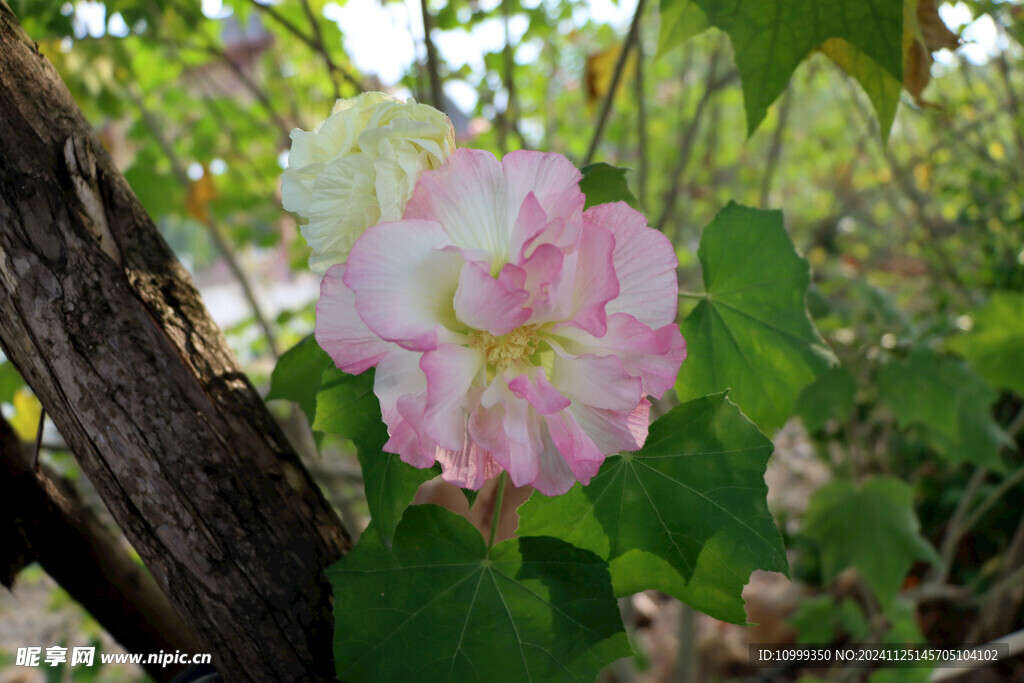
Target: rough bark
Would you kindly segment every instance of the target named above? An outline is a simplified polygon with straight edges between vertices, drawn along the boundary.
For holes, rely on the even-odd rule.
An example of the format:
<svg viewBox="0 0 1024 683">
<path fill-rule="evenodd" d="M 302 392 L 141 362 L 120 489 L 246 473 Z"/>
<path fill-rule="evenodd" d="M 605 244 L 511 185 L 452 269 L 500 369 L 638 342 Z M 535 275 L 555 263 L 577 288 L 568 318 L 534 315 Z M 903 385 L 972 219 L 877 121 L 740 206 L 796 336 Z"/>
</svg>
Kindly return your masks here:
<svg viewBox="0 0 1024 683">
<path fill-rule="evenodd" d="M 5 573 L 0 580 L 9 587 L 15 574 L 28 562 L 36 561 L 126 649 L 135 653 L 166 652 L 200 652 L 202 648 L 149 575 L 79 499 L 69 484 L 44 467 L 32 468 L 30 448 L 22 444 L 6 420 L 0 417 L 0 567 Z M 170 681 L 184 665 L 145 665 L 149 674 L 157 681 Z"/>
<path fill-rule="evenodd" d="M 230 680 L 311 680 L 332 678 L 330 590 L 322 571 L 351 545 L 345 530 L 265 408 L 206 311 L 186 270 L 178 263 L 104 150 L 52 67 L 24 35 L 6 4 L 0 0 L 0 344 L 40 399 L 122 529 L 185 622 L 212 653 L 215 666 Z"/>
</svg>

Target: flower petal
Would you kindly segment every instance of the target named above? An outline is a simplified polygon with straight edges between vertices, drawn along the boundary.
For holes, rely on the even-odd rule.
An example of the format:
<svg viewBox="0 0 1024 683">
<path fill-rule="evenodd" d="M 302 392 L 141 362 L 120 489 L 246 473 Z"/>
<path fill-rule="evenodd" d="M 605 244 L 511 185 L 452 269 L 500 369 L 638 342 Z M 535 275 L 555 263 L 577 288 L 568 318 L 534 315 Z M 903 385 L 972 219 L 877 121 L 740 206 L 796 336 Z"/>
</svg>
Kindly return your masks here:
<svg viewBox="0 0 1024 683">
<path fill-rule="evenodd" d="M 653 329 L 674 322 L 678 305 L 677 259 L 671 243 L 665 235 L 649 227 L 643 215 L 622 202 L 591 207 L 584 213 L 584 221 L 603 226 L 615 235 L 614 266 L 620 289 L 618 297 L 608 304 L 606 309 L 609 314 L 620 312 L 629 313 Z"/>
<path fill-rule="evenodd" d="M 580 427 L 569 410 L 544 417 L 552 441 L 562 461 L 547 449 L 542 457 L 540 473 L 533 486 L 547 495 L 559 495 L 570 488 L 574 479 L 586 485 L 599 470 L 605 456 Z M 563 466 L 570 471 L 567 478 Z"/>
<path fill-rule="evenodd" d="M 436 454 L 436 461 L 442 464 L 442 479 L 447 482 L 463 488 L 478 490 L 482 487 L 486 480 L 500 474 L 501 469 L 489 454 L 470 440 L 468 434 L 463 450 L 455 451 L 438 448 Z"/>
<path fill-rule="evenodd" d="M 617 410 L 631 410 L 642 399 L 642 383 L 639 378 L 631 376 L 625 369 L 621 360 L 615 356 L 598 356 L 589 354 L 575 357 L 555 352 L 551 373 L 552 381 L 564 395 L 569 397 L 573 403 L 583 403 L 596 407 Z"/>
<path fill-rule="evenodd" d="M 602 453 L 610 454 L 625 451 L 635 451 L 642 447 L 647 438 L 651 403 L 644 398 L 632 411 L 614 411 L 581 404 L 574 404 L 570 409 L 577 423 Z"/>
<path fill-rule="evenodd" d="M 524 399 L 541 414 L 551 414 L 562 410 L 570 405 L 570 400 L 552 386 L 549 382 L 543 368 L 535 367 L 507 382 L 509 388 L 519 399 Z"/>
<path fill-rule="evenodd" d="M 424 417 L 424 429 L 441 447 L 451 450 L 461 449 L 466 437 L 467 408 L 465 404 L 470 387 L 483 367 L 484 356 L 480 351 L 453 344 L 440 344 L 437 349 L 423 354 L 420 365 L 427 378 L 428 396 L 427 408 Z"/>
<path fill-rule="evenodd" d="M 458 253 L 434 249 L 447 243 L 448 239 L 437 223 L 404 220 L 378 225 L 368 230 L 357 242 L 350 253 L 344 277 L 345 284 L 355 292 L 356 308 L 367 326 L 383 338 L 411 350 L 429 350 L 437 347 L 439 331 L 443 332 L 445 323 L 452 324 L 452 298 L 457 288 L 462 259 Z"/>
<path fill-rule="evenodd" d="M 608 317 L 607 332 L 599 338 L 571 323 L 557 326 L 555 331 L 562 339 L 565 348 L 574 355 L 613 355 L 618 358 L 629 375 L 641 378 L 643 382 L 643 393 L 660 398 L 674 384 L 681 365 L 686 356 L 686 343 L 676 325 L 672 323 L 654 330 L 627 313 L 615 313 Z M 573 343 L 564 343 L 569 338 Z"/>
<path fill-rule="evenodd" d="M 383 339 L 368 328 L 356 312 L 354 294 L 343 283 L 345 265 L 336 265 L 328 270 L 321 284 L 321 294 L 316 306 L 316 325 L 314 334 L 318 344 L 325 350 L 339 368 L 350 374 L 358 374 L 377 364 L 391 352 L 401 350 Z"/>
<path fill-rule="evenodd" d="M 468 261 L 463 265 L 454 299 L 454 307 L 457 319 L 476 330 L 485 330 L 496 336 L 501 336 L 524 324 L 533 312 L 524 306 L 529 295 L 522 287 L 525 277 L 522 271 L 509 264 L 502 269 L 497 279 L 492 278 L 485 265 Z"/>
<path fill-rule="evenodd" d="M 586 225 L 578 249 L 575 253 L 577 257 L 574 290 L 574 299 L 577 310 L 571 319 L 583 328 L 599 336 L 604 335 L 606 328 L 606 305 L 619 295 L 619 285 L 613 265 L 613 252 L 615 248 L 615 239 L 610 231 L 595 225 Z"/>
<path fill-rule="evenodd" d="M 502 186 L 503 182 L 502 167 L 492 153 L 481 150 L 457 149 L 444 165 L 436 170 L 426 172 L 420 177 L 412 197 L 406 207 L 405 218 L 410 219 L 422 219 L 435 221 L 441 224 L 453 243 L 458 247 L 480 250 L 492 255 L 500 263 L 507 262 L 510 231 L 514 218 L 507 215 Z"/>
</svg>

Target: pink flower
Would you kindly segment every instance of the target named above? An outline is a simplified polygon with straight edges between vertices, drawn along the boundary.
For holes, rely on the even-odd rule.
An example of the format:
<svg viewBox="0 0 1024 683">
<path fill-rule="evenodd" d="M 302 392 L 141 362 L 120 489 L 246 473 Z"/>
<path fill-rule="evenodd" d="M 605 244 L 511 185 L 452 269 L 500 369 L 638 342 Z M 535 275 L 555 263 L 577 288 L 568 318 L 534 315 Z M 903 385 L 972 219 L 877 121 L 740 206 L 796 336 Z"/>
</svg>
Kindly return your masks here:
<svg viewBox="0 0 1024 683">
<path fill-rule="evenodd" d="M 659 397 L 672 386 L 685 355 L 685 342 L 674 322 L 677 306 L 676 257 L 668 238 L 647 226 L 643 215 L 622 203 L 599 205 L 584 212 L 579 171 L 562 155 L 513 151 L 500 163 L 488 152 L 460 148 L 440 169 L 422 174 L 402 220 L 371 226 L 355 243 L 346 264 L 332 266 L 325 276 L 317 309 L 316 339 L 342 370 L 354 374 L 376 366 L 375 391 L 391 438 L 384 448 L 421 469 L 441 462 L 444 480 L 474 490 L 504 469 L 517 486 L 531 484 L 547 495 L 562 494 L 578 480 L 586 485 L 608 454 L 641 448 L 648 433 L 649 396 Z"/>
</svg>

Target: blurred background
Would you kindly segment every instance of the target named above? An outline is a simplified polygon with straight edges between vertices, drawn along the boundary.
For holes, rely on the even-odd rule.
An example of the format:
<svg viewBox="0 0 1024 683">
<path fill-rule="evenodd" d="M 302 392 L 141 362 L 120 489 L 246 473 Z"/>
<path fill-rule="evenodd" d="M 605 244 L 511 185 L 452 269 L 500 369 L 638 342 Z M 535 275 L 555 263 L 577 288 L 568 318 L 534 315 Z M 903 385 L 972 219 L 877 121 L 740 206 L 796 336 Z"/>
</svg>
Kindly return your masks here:
<svg viewBox="0 0 1024 683">
<path fill-rule="evenodd" d="M 294 218 L 280 207 L 280 186 L 293 128 L 311 129 L 327 117 L 336 99 L 375 89 L 435 104 L 451 117 L 459 144 L 503 152 L 524 148 L 560 152 L 579 165 L 598 160 L 629 169 L 628 181 L 651 225 L 671 236 L 678 250 L 682 290 L 701 288 L 696 251 L 702 227 L 731 199 L 750 206 L 781 209 L 797 248 L 813 266 L 810 313 L 843 364 L 805 389 L 794 418 L 778 433 L 768 475 L 769 503 L 789 547 L 792 578 L 756 572 L 745 594 L 752 628 L 719 623 L 653 591 L 622 601 L 637 656 L 602 674 L 603 681 L 839 680 L 829 671 L 755 671 L 748 667 L 747 642 L 982 642 L 1024 629 L 1024 459 L 1020 451 L 1024 418 L 1024 5 L 993 0 L 938 3 L 935 18 L 960 37 L 943 47 L 925 37 L 924 70 L 906 88 L 886 145 L 868 97 L 837 65 L 820 53 L 804 62 L 758 129 L 749 135 L 729 38 L 714 29 L 659 55 L 659 7 L 626 0 L 284 0 L 130 0 L 103 2 L 7 0 L 29 34 L 56 68 L 138 196 L 194 279 L 253 382 L 265 394 L 277 358 L 312 331 L 319 279 L 305 267 L 308 251 Z M 854 568 L 833 579 L 821 570 L 829 542 L 803 531 L 825 503 L 814 494 L 832 482 L 857 482 L 879 474 L 907 481 L 915 494 L 907 512 L 918 525 L 883 537 L 877 553 L 900 555 L 901 532 L 934 546 L 939 564 L 911 563 L 895 607 L 883 610 Z M 12 590 L 0 590 L 0 681 L 72 680 L 70 669 L 15 669 L 12 652 L 24 644 L 98 644 L 103 652 L 117 651 L 111 637 L 35 564 L 6 571 Z M 293 405 L 271 404 L 350 530 L 367 522 L 358 466 L 346 441 L 312 434 Z M 949 361 L 934 372 L 950 398 L 947 413 L 907 416 L 879 379 L 885 365 L 924 348 Z M 9 363 L 1 362 L 0 394 L 3 416 L 26 443 L 36 440 L 41 408 Z M 41 458 L 117 533 L 52 426 L 43 429 Z M 143 670 L 119 665 L 94 671 L 98 681 L 144 681 Z M 924 669 L 875 672 L 873 680 L 929 680 Z M 638 39 L 627 60 L 619 59 L 628 29 L 638 14 Z M 1020 657 L 990 679 L 1024 680 Z"/>
</svg>

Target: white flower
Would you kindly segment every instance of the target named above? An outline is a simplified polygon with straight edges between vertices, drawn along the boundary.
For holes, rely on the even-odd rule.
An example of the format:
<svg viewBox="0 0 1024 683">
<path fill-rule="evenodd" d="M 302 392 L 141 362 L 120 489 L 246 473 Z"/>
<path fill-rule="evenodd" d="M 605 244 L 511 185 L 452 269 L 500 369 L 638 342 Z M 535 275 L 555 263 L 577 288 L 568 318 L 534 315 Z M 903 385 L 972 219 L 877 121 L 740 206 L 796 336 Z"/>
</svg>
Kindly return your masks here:
<svg viewBox="0 0 1024 683">
<path fill-rule="evenodd" d="M 282 200 L 285 208 L 308 220 L 300 231 L 312 249 L 309 264 L 312 270 L 322 274 L 332 265 L 345 262 L 352 246 L 365 229 L 380 222 L 400 220 L 420 174 L 423 170 L 439 168 L 455 148 L 454 133 L 450 121 L 442 112 L 413 100 L 403 102 L 381 92 L 369 92 L 336 103 L 329 118 L 309 132 L 294 128 L 287 169 L 282 175 Z"/>
</svg>

